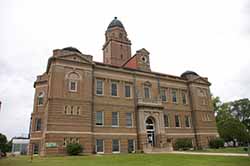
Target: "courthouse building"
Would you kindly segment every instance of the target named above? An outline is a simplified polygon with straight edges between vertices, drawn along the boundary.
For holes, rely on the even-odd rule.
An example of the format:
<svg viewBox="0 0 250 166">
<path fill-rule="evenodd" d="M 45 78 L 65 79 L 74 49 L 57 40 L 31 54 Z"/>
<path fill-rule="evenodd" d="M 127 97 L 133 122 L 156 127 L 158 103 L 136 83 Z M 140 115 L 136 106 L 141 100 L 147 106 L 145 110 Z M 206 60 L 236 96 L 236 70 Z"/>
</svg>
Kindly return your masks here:
<svg viewBox="0 0 250 166">
<path fill-rule="evenodd" d="M 206 147 L 210 139 L 218 136 L 209 87 L 211 85 L 206 77 L 203 77 L 192 71 L 187 71 L 178 76 L 155 72 L 151 68 L 149 58 L 157 58 L 157 54 L 151 57 L 149 52 L 144 48 L 137 50 L 133 56 L 131 50 L 131 42 L 122 23 L 115 17 L 109 25 L 105 33 L 105 42 L 103 46 L 103 62 L 96 62 L 91 55 L 87 55 L 72 47 L 54 50 L 53 55 L 49 58 L 46 70 L 43 74 L 38 76 L 34 84 L 35 91 L 34 104 L 34 109 L 31 116 L 30 139 L 29 153 L 39 153 L 40 155 L 61 154 L 66 154 L 66 146 L 70 143 L 80 143 L 84 148 L 84 153 L 125 153 L 139 151 L 149 152 L 152 151 L 167 151 L 172 150 L 176 140 L 180 138 L 186 138 L 191 139 L 194 147 Z"/>
</svg>

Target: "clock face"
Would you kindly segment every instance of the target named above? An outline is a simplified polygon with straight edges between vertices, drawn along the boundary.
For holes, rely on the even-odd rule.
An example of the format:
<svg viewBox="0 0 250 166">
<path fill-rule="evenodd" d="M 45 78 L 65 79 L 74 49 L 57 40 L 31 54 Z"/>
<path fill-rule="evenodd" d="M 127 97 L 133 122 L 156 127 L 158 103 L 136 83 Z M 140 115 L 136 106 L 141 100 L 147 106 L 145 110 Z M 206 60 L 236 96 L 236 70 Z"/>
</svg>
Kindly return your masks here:
<svg viewBox="0 0 250 166">
<path fill-rule="evenodd" d="M 147 57 L 145 56 L 141 56 L 141 60 L 145 63 L 149 62 L 148 61 Z"/>
</svg>

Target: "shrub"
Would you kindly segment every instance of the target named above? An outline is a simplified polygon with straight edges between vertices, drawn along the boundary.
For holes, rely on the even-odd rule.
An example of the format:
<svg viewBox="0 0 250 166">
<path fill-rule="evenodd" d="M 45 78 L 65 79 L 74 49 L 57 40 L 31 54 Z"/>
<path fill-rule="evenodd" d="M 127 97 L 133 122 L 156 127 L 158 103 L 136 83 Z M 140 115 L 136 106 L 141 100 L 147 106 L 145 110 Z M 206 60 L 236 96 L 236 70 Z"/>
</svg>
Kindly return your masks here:
<svg viewBox="0 0 250 166">
<path fill-rule="evenodd" d="M 193 147 L 192 142 L 192 140 L 190 139 L 183 138 L 181 139 L 177 139 L 174 146 L 175 150 L 188 150 Z"/>
<path fill-rule="evenodd" d="M 210 148 L 214 148 L 215 149 L 216 148 L 217 149 L 221 147 L 224 147 L 224 140 L 220 138 L 216 138 L 209 141 L 209 146 Z"/>
<path fill-rule="evenodd" d="M 74 143 L 76 144 L 68 144 L 66 148 L 67 148 L 67 153 L 70 155 L 79 155 L 83 150 L 83 148 L 81 144 Z"/>
</svg>

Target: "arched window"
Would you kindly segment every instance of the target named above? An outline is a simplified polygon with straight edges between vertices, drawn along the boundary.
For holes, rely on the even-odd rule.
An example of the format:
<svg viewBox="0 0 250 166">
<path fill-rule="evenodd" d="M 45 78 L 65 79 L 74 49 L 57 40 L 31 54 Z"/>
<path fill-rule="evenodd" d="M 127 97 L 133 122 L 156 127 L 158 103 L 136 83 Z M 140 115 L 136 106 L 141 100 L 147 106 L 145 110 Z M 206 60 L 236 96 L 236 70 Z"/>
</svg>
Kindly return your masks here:
<svg viewBox="0 0 250 166">
<path fill-rule="evenodd" d="M 40 92 L 37 97 L 38 106 L 39 105 L 43 105 L 44 101 L 44 92 Z"/>
<path fill-rule="evenodd" d="M 72 72 L 68 74 L 68 88 L 70 92 L 77 92 L 78 88 L 78 81 L 80 80 L 80 76 L 76 73 L 74 72 Z"/>
</svg>

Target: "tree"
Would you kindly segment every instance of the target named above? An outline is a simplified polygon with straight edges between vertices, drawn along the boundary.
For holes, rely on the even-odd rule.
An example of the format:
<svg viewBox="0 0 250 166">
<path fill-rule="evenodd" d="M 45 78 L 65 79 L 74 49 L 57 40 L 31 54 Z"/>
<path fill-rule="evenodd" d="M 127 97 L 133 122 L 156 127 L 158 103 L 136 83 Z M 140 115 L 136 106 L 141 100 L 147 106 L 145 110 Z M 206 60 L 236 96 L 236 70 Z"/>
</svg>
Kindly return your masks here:
<svg viewBox="0 0 250 166">
<path fill-rule="evenodd" d="M 6 152 L 8 151 L 7 140 L 6 136 L 5 135 L 0 133 L 0 148 L 1 152 L 5 153 Z"/>
<path fill-rule="evenodd" d="M 233 141 L 235 147 L 236 143 L 237 142 L 244 143 L 248 141 L 249 139 L 249 137 L 246 126 L 237 119 L 233 118 L 226 118 L 228 119 L 221 120 L 218 122 L 217 123 L 218 131 L 221 137 L 222 138 L 227 142 Z"/>
</svg>

